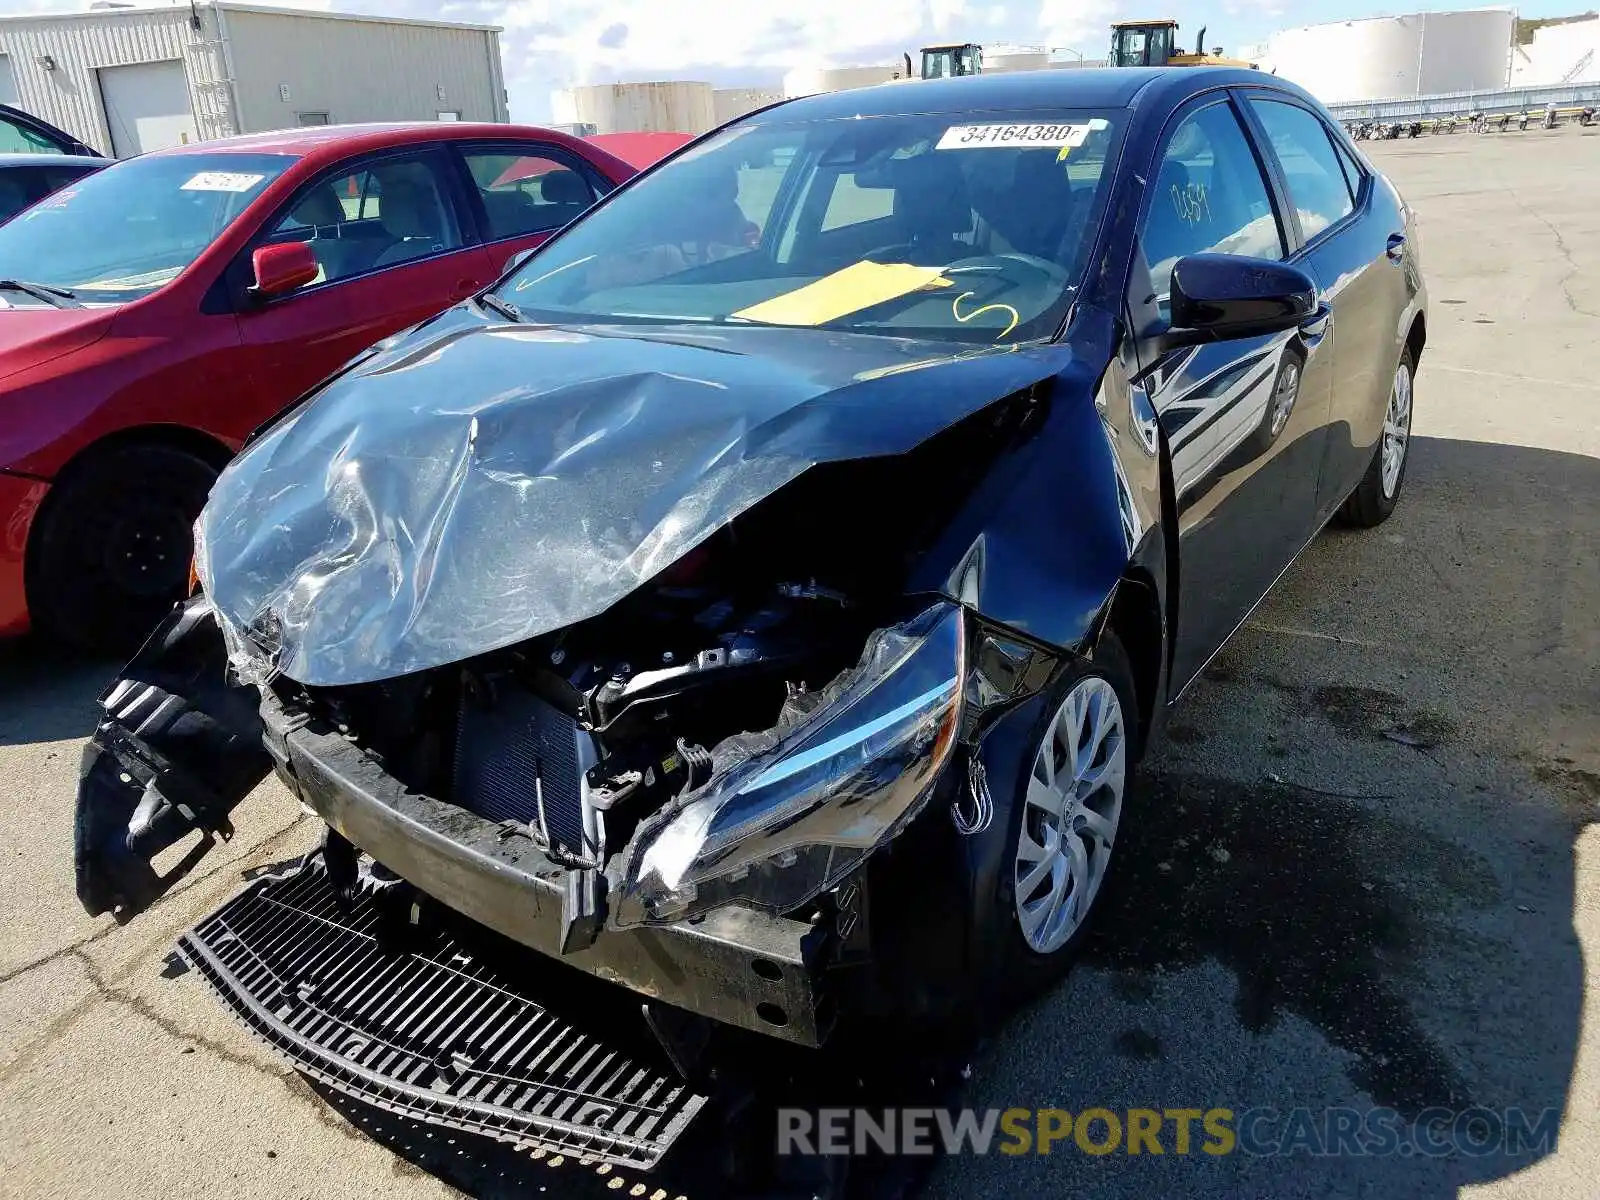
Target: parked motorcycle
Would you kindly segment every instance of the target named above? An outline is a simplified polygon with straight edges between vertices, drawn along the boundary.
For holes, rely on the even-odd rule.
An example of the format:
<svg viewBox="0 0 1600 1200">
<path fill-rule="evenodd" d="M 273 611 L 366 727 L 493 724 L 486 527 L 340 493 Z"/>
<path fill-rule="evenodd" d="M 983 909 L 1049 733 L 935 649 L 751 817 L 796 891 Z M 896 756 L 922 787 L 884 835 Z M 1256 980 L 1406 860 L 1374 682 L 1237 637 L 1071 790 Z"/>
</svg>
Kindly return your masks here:
<svg viewBox="0 0 1600 1200">
<path fill-rule="evenodd" d="M 1579 115 L 1580 125 L 1587 127 L 1597 123 L 1597 118 L 1596 109 L 1592 106 L 1587 106 L 1581 110 Z"/>
</svg>

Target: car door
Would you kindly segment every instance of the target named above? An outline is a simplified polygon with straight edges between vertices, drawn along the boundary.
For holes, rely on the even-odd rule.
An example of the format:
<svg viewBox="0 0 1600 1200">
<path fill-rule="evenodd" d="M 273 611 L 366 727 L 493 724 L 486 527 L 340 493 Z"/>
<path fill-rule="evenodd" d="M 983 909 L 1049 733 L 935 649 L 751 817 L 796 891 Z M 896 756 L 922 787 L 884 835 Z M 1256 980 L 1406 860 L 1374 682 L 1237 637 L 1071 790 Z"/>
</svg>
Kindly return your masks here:
<svg viewBox="0 0 1600 1200">
<path fill-rule="evenodd" d="M 1278 192 L 1234 101 L 1221 92 L 1206 94 L 1182 108 L 1170 120 L 1150 169 L 1129 293 L 1129 313 L 1143 371 L 1141 382 L 1161 423 L 1170 455 L 1179 529 L 1178 606 L 1171 679 L 1181 689 L 1222 645 L 1317 528 L 1316 491 L 1330 398 L 1331 372 L 1324 321 L 1317 317 L 1298 330 L 1164 350 L 1154 336 L 1168 327 L 1170 278 L 1177 260 L 1203 251 L 1284 260 L 1296 246 Z"/>
<path fill-rule="evenodd" d="M 317 175 L 266 221 L 235 265 L 235 295 L 240 297 L 239 325 L 261 420 L 282 408 L 376 341 L 439 312 L 483 287 L 494 278 L 465 216 L 452 168 L 441 147 L 423 147 L 361 157 Z M 249 301 L 250 255 L 256 247 L 285 240 L 309 243 L 321 269 L 318 278 L 299 290 L 264 303 Z"/>
<path fill-rule="evenodd" d="M 610 188 L 606 181 L 578 156 L 554 144 L 523 141 L 453 143 L 451 152 L 457 164 L 491 278 L 498 277 L 516 254 L 538 246 L 582 213 Z"/>
<path fill-rule="evenodd" d="M 1394 369 L 1403 342 L 1409 296 L 1402 265 L 1405 222 L 1391 193 L 1382 188 L 1320 114 L 1288 94 L 1253 89 L 1246 93 L 1247 109 L 1291 202 L 1303 245 L 1297 260 L 1311 268 L 1333 313 L 1331 419 L 1318 493 L 1318 509 L 1328 516 L 1356 486 L 1371 461 L 1381 435 Z"/>
</svg>

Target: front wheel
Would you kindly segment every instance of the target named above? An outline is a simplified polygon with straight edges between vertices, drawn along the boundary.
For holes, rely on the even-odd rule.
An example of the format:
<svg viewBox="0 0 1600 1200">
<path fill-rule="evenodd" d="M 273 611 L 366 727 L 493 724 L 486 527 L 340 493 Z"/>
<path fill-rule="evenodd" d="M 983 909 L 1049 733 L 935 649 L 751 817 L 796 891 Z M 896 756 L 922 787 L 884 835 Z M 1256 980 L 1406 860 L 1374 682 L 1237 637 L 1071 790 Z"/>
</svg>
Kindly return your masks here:
<svg viewBox="0 0 1600 1200">
<path fill-rule="evenodd" d="M 1411 438 L 1415 362 L 1411 350 L 1403 350 L 1396 368 L 1384 420 L 1382 435 L 1365 476 L 1339 510 L 1338 515 L 1343 524 L 1368 528 L 1376 526 L 1387 520 L 1396 506 L 1405 475 Z"/>
<path fill-rule="evenodd" d="M 192 554 L 192 527 L 218 474 L 212 465 L 185 450 L 163 445 L 129 445 L 101 453 L 58 484 L 36 531 L 31 556 L 29 603 L 36 627 L 56 639 L 89 651 L 124 651 L 137 645 L 185 593 Z"/>
<path fill-rule="evenodd" d="M 1058 685 L 1035 728 L 1013 789 L 996 897 L 988 908 L 994 928 L 989 931 L 1001 952 L 1002 990 L 1008 997 L 1022 998 L 1057 979 L 1070 964 L 1089 926 L 1092 911 L 1110 873 L 1119 835 L 1127 820 L 1133 775 L 1140 745 L 1139 719 L 1129 658 L 1114 634 L 1107 630 L 1090 659 L 1074 667 Z"/>
</svg>

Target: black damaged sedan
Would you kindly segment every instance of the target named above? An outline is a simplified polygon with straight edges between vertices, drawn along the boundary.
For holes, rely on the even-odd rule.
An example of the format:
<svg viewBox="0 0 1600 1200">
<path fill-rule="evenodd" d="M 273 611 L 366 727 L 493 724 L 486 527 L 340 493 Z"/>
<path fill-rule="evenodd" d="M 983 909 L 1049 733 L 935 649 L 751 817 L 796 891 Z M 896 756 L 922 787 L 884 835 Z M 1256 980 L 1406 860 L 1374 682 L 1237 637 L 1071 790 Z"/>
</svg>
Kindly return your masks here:
<svg viewBox="0 0 1600 1200">
<path fill-rule="evenodd" d="M 184 939 L 183 951 L 255 1029 L 324 1081 L 426 1119 L 634 1163 L 654 1161 L 700 1103 L 695 1064 L 713 1034 L 823 1046 L 847 1024 L 934 1028 L 1048 980 L 1070 960 L 1136 811 L 1129 779 L 1167 709 L 1327 520 L 1375 526 L 1392 512 L 1403 486 L 1426 303 L 1411 210 L 1321 107 L 1293 85 L 1246 70 L 1062 71 L 895 84 L 786 102 L 719 129 L 617 191 L 481 295 L 373 348 L 256 437 L 221 477 L 196 528 L 198 593 L 167 620 L 104 697 L 105 718 L 85 753 L 76 843 L 78 892 L 88 910 L 132 917 L 193 864 L 269 770 L 328 825 L 323 847 L 298 868 L 258 881 Z M 560 1000 L 597 986 L 634 991 L 648 1035 L 627 1050 Z M 557 981 L 540 996 L 506 981 L 535 962 Z"/>
</svg>

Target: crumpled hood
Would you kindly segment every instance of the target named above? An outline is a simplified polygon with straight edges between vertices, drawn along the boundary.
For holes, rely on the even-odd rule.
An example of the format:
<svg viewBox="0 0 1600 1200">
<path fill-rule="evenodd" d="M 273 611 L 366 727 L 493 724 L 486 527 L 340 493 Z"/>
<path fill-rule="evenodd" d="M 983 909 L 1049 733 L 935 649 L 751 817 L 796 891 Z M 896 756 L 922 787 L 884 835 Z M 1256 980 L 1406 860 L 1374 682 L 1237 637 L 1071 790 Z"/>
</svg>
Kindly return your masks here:
<svg viewBox="0 0 1600 1200">
<path fill-rule="evenodd" d="M 107 334 L 113 318 L 113 310 L 105 308 L 56 308 L 41 304 L 17 293 L 0 293 L 0 381 L 91 345 Z"/>
<path fill-rule="evenodd" d="M 957 420 L 1060 369 L 1069 354 L 1063 346 L 973 347 L 807 330 L 689 326 L 617 328 L 512 324 L 465 306 L 442 316 L 361 364 L 248 448 L 223 472 L 197 525 L 197 568 L 228 637 L 232 661 L 245 678 L 260 682 L 278 671 L 309 685 L 348 685 L 428 669 L 501 648 L 598 614 L 684 555 L 723 525 L 816 463 L 905 452 Z"/>
</svg>

